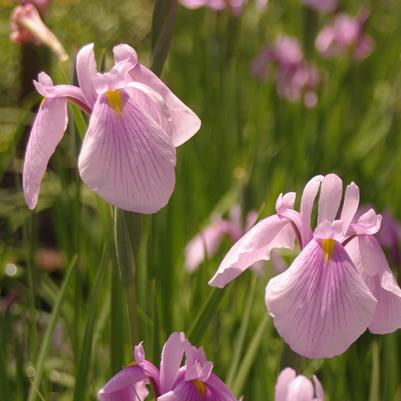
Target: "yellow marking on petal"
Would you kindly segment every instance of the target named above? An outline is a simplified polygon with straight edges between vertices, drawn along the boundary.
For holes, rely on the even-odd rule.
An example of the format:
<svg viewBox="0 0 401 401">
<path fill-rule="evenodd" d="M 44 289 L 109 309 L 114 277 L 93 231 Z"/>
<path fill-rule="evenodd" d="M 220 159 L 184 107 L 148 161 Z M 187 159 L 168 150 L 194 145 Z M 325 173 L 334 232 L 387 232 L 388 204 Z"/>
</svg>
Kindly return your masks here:
<svg viewBox="0 0 401 401">
<path fill-rule="evenodd" d="M 136 366 L 138 365 L 138 362 L 134 361 L 130 363 L 125 367 Z"/>
<path fill-rule="evenodd" d="M 46 97 L 42 97 L 44 98 L 42 99 L 40 104 L 39 107 L 40 108 L 43 106 L 46 100 Z"/>
<path fill-rule="evenodd" d="M 192 382 L 199 393 L 202 397 L 204 397 L 206 396 L 207 388 L 206 384 L 198 379 L 194 380 L 192 380 Z"/>
<path fill-rule="evenodd" d="M 331 239 L 322 239 L 321 244 L 325 255 L 325 259 L 326 263 L 332 258 L 332 256 L 335 246 L 335 240 Z"/>
<path fill-rule="evenodd" d="M 116 112 L 119 114 L 121 113 L 123 105 L 123 99 L 120 91 L 118 90 L 110 90 L 105 93 L 108 103 L 114 110 Z"/>
</svg>

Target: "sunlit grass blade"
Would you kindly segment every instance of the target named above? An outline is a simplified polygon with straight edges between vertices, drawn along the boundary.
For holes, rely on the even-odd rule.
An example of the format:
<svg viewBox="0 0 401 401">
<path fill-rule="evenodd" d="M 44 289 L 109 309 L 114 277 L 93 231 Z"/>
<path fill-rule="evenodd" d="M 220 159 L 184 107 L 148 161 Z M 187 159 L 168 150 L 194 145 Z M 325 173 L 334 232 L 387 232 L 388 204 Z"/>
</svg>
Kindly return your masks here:
<svg viewBox="0 0 401 401">
<path fill-rule="evenodd" d="M 76 373 L 75 387 L 73 400 L 76 401 L 86 400 L 88 398 L 87 394 L 88 384 L 88 378 L 90 375 L 90 367 L 92 356 L 92 351 L 95 346 L 93 339 L 94 339 L 94 329 L 97 318 L 100 298 L 100 292 L 107 264 L 104 259 L 105 250 L 103 250 L 101 259 L 97 273 L 89 304 L 83 343 L 80 352 L 80 357 Z"/>
<path fill-rule="evenodd" d="M 57 320 L 59 316 L 61 307 L 68 289 L 77 260 L 77 256 L 74 256 L 69 265 L 67 269 L 66 274 L 57 299 L 52 311 L 47 329 L 46 330 L 40 349 L 38 359 L 35 368 L 35 376 L 30 388 L 28 399 L 28 401 L 35 401 L 37 394 L 41 381 L 43 373 L 44 365 L 52 338 L 53 333 L 56 325 Z"/>
<path fill-rule="evenodd" d="M 371 380 L 370 381 L 370 390 L 369 401 L 378 401 L 380 398 L 380 367 L 379 346 L 377 341 L 373 341 L 371 346 L 372 358 Z"/>
<path fill-rule="evenodd" d="M 253 274 L 250 286 L 248 300 L 246 304 L 244 312 L 241 319 L 241 325 L 235 343 L 235 348 L 231 366 L 229 371 L 227 375 L 227 384 L 229 387 L 232 386 L 234 377 L 237 371 L 242 353 L 242 351 L 249 322 L 251 309 L 254 301 L 255 289 L 256 285 L 257 275 Z"/>
<path fill-rule="evenodd" d="M 197 344 L 200 342 L 209 324 L 211 319 L 215 314 L 217 308 L 220 303 L 225 295 L 226 291 L 221 289 L 214 289 L 210 296 L 208 300 L 196 318 L 188 333 L 188 337 L 192 343 Z"/>
<path fill-rule="evenodd" d="M 240 367 L 233 383 L 232 390 L 235 395 L 239 396 L 242 392 L 248 375 L 254 361 L 257 355 L 258 349 L 263 338 L 268 338 L 268 333 L 266 333 L 270 319 L 266 315 L 260 323 L 248 347 L 248 349 L 241 363 Z"/>
</svg>

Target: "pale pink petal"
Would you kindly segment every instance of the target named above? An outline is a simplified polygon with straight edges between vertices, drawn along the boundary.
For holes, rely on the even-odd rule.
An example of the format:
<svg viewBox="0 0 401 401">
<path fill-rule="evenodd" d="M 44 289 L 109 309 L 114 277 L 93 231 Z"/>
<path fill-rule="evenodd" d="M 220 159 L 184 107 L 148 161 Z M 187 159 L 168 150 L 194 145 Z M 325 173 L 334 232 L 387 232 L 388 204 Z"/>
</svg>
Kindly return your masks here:
<svg viewBox="0 0 401 401">
<path fill-rule="evenodd" d="M 171 128 L 170 133 L 172 142 L 175 147 L 179 146 L 192 137 L 200 128 L 201 122 L 198 116 L 179 99 L 154 73 L 141 64 L 137 64 L 130 72 L 132 79 L 135 81 L 141 82 L 148 86 L 161 95 L 170 114 L 169 121 Z"/>
<path fill-rule="evenodd" d="M 193 9 L 201 7 L 205 5 L 206 5 L 208 0 L 180 0 L 180 3 L 184 6 L 188 8 Z"/>
<path fill-rule="evenodd" d="M 318 224 L 325 220 L 331 221 L 335 220 L 341 202 L 342 194 L 342 180 L 336 174 L 330 174 L 325 176 L 322 182 L 321 187 L 318 205 L 318 219 L 317 224 Z"/>
<path fill-rule="evenodd" d="M 288 401 L 288 392 L 290 383 L 295 379 L 296 375 L 296 373 L 294 369 L 290 368 L 284 368 L 286 369 L 282 370 L 277 379 L 276 385 L 275 388 L 275 401 Z"/>
<path fill-rule="evenodd" d="M 79 158 L 79 169 L 82 180 L 93 190 L 106 201 L 122 209 L 142 213 L 154 213 L 166 205 L 174 188 L 175 180 L 174 168 L 175 164 L 175 150 L 166 132 L 157 124 L 132 101 L 124 90 L 120 90 L 116 95 L 121 104 L 117 110 L 110 105 L 106 94 L 99 96 L 90 119 L 88 130 L 84 140 Z"/>
<path fill-rule="evenodd" d="M 308 6 L 316 10 L 317 11 L 326 13 L 334 11 L 337 6 L 338 2 L 338 0 L 302 0 L 303 3 Z"/>
<path fill-rule="evenodd" d="M 389 333 L 401 328 L 401 290 L 392 273 L 380 245 L 374 236 L 367 235 L 355 238 L 346 246 L 346 250 L 355 264 L 360 270 L 367 285 L 378 302 L 373 318 L 369 326 L 369 330 L 374 333 L 381 334 Z"/>
<path fill-rule="evenodd" d="M 79 85 L 82 90 L 86 100 L 90 107 L 93 107 L 97 98 L 97 93 L 95 89 L 94 83 L 97 73 L 97 69 L 96 62 L 93 49 L 94 45 L 91 43 L 81 48 L 77 55 L 76 62 L 76 68 Z"/>
<path fill-rule="evenodd" d="M 236 397 L 232 393 L 225 383 L 217 376 L 215 374 L 211 373 L 209 378 L 206 382 L 208 389 L 208 397 L 207 401 L 237 401 Z"/>
<path fill-rule="evenodd" d="M 122 370 L 112 377 L 98 393 L 98 399 L 101 401 L 143 401 L 147 393 L 146 387 L 144 390 L 144 384 L 138 384 L 147 379 L 145 374 L 142 368 L 136 365 L 130 365 Z"/>
<path fill-rule="evenodd" d="M 185 249 L 185 264 L 187 272 L 194 272 L 203 261 L 208 257 L 212 257 L 217 250 L 223 238 L 228 232 L 230 223 L 222 219 L 217 219 L 198 234 L 188 243 Z"/>
<path fill-rule="evenodd" d="M 162 352 L 160 368 L 160 390 L 161 394 L 171 390 L 173 387 L 177 379 L 178 373 L 184 353 L 184 350 L 186 342 L 185 335 L 181 332 L 176 332 L 171 334 L 164 346 Z"/>
<path fill-rule="evenodd" d="M 288 220 L 282 219 L 276 215 L 274 215 L 262 220 L 246 233 L 230 250 L 221 263 L 217 271 L 213 277 L 209 282 L 210 285 L 221 288 L 231 281 L 257 261 L 269 259 L 270 248 L 272 243 L 283 228 L 288 224 Z"/>
<path fill-rule="evenodd" d="M 68 118 L 66 104 L 66 100 L 61 98 L 45 98 L 39 109 L 32 128 L 25 155 L 23 171 L 23 187 L 25 199 L 29 208 L 32 209 L 36 206 L 40 189 L 40 185 L 48 164 L 49 160 L 63 136 L 68 122 Z"/>
<path fill-rule="evenodd" d="M 54 85 L 50 77 L 46 73 L 42 72 L 38 74 L 38 81 L 33 81 L 34 85 L 36 89 L 43 97 L 50 98 L 67 98 L 71 100 L 82 108 L 86 112 L 90 113 L 91 107 L 87 103 L 82 91 L 80 88 L 72 85 Z"/>
<path fill-rule="evenodd" d="M 314 390 L 311 381 L 304 376 L 299 374 L 289 385 L 288 392 L 287 401 L 313 401 Z"/>
<path fill-rule="evenodd" d="M 380 231 L 382 216 L 375 213 L 373 209 L 371 209 L 358 218 L 357 223 L 350 224 L 347 234 L 348 236 L 359 235 L 373 235 Z"/>
<path fill-rule="evenodd" d="M 325 254 L 321 240 L 313 239 L 302 251 L 287 270 L 274 278 L 268 284 L 266 290 L 266 304 L 270 314 L 279 333 L 294 351 L 308 358 L 316 358 L 331 357 L 342 353 L 364 332 L 372 319 L 377 302 L 370 292 L 359 273 L 342 246 L 338 242 L 334 242 L 331 255 Z"/>
<path fill-rule="evenodd" d="M 157 401 L 205 401 L 205 394 L 203 390 L 203 384 L 202 384 L 202 389 L 198 389 L 197 382 L 191 381 L 181 381 L 170 391 L 166 393 L 162 393 L 162 395 L 157 398 Z"/>
<path fill-rule="evenodd" d="M 350 185 L 348 185 L 345 192 L 343 206 L 340 219 L 343 223 L 343 232 L 345 233 L 348 229 L 348 228 L 352 221 L 358 209 L 359 203 L 359 187 L 352 182 Z"/>
<path fill-rule="evenodd" d="M 324 401 L 324 391 L 322 386 L 318 378 L 314 375 L 313 376 L 313 380 L 315 388 L 316 398 L 315 400 L 318 401 Z"/>
<path fill-rule="evenodd" d="M 311 217 L 314 204 L 319 189 L 324 177 L 320 175 L 314 177 L 307 183 L 305 187 L 302 195 L 300 209 L 300 213 L 302 221 L 302 230 L 301 234 L 303 241 L 306 245 L 312 238 L 313 234 L 311 228 Z"/>
<path fill-rule="evenodd" d="M 138 60 L 137 54 L 135 50 L 130 46 L 126 44 L 121 44 L 114 46 L 113 50 L 114 58 L 116 64 L 124 61 L 128 61 L 134 66 L 137 64 Z"/>
</svg>

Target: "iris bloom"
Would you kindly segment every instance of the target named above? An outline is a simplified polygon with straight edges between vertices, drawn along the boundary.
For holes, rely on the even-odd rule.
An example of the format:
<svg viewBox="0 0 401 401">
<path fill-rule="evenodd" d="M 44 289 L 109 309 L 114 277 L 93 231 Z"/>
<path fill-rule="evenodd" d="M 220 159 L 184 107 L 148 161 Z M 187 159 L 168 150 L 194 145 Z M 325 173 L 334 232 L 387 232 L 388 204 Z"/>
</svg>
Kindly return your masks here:
<svg viewBox="0 0 401 401">
<path fill-rule="evenodd" d="M 324 392 L 321 384 L 315 375 L 312 381 L 302 375 L 297 376 L 295 371 L 291 368 L 285 368 L 279 375 L 276 383 L 275 392 L 275 401 L 324 401 Z"/>
<path fill-rule="evenodd" d="M 384 248 L 388 248 L 390 251 L 393 264 L 397 266 L 401 265 L 400 245 L 401 235 L 401 228 L 400 224 L 389 211 L 382 213 L 382 222 L 380 231 L 376 235 L 376 237 L 379 242 Z"/>
<path fill-rule="evenodd" d="M 373 49 L 374 45 L 373 39 L 368 35 L 364 31 L 369 12 L 363 11 L 357 18 L 353 18 L 345 14 L 340 14 L 336 16 L 333 22 L 322 29 L 317 36 L 315 44 L 316 48 L 324 57 L 331 58 L 337 57 L 347 52 L 351 52 L 354 59 L 359 61 L 364 59 L 370 55 Z"/>
<path fill-rule="evenodd" d="M 318 176 L 309 181 L 304 190 L 299 211 L 294 210 L 295 193 L 280 195 L 276 204 L 276 213 L 259 222 L 234 245 L 223 260 L 215 275 L 209 282 L 212 286 L 223 287 L 258 260 L 269 260 L 271 250 L 275 248 L 293 248 L 295 238 L 301 251 L 287 270 L 270 280 L 266 289 L 266 305 L 278 332 L 295 352 L 310 358 L 331 357 L 342 353 L 368 328 L 373 333 L 389 333 L 401 327 L 401 291 L 388 265 L 382 249 L 374 236 L 380 229 L 381 217 L 371 209 L 354 220 L 359 204 L 359 188 L 352 182 L 346 189 L 340 214 L 339 209 L 342 197 L 342 180 L 333 173 L 326 176 Z M 312 208 L 320 188 L 316 229 L 311 228 Z"/>
<path fill-rule="evenodd" d="M 159 370 L 153 364 L 146 360 L 143 348 L 141 344 L 135 347 L 135 361 L 116 374 L 98 393 L 98 400 L 103 401 L 143 401 L 148 393 L 146 386 L 151 386 L 154 394 L 158 401 L 192 400 L 197 401 L 237 401 L 228 388 L 212 371 L 214 365 L 209 361 L 207 361 L 202 348 L 198 349 L 192 346 L 182 333 L 175 332 L 170 336 L 163 348 Z M 184 354 L 185 356 L 185 365 L 181 366 Z"/>
<path fill-rule="evenodd" d="M 20 4 L 24 5 L 27 4 L 33 4 L 41 13 L 45 11 L 48 7 L 50 2 L 50 0 L 20 0 Z"/>
<path fill-rule="evenodd" d="M 335 10 L 338 4 L 338 0 L 302 0 L 302 3 L 311 8 L 319 12 L 327 13 L 331 12 Z"/>
<path fill-rule="evenodd" d="M 176 148 L 195 134 L 200 127 L 200 120 L 189 108 L 182 103 L 158 77 L 138 62 L 135 50 L 127 45 L 119 45 L 114 48 L 115 64 L 110 72 L 102 74 L 97 72 L 92 43 L 81 49 L 78 54 L 76 67 L 79 86 L 63 85 L 54 86 L 50 78 L 45 73 L 41 73 L 35 85 L 39 93 L 44 97 L 33 125 L 26 152 L 23 174 L 23 186 L 26 202 L 31 209 L 35 207 L 38 199 L 40 184 L 50 158 L 64 134 L 68 120 L 66 104 L 70 99 L 90 115 L 89 124 L 79 156 L 78 167 L 81 178 L 90 188 L 106 201 L 122 209 L 143 213 L 154 213 L 166 205 L 174 189 L 175 179 Z"/>
<path fill-rule="evenodd" d="M 276 67 L 276 86 L 279 96 L 286 99 L 291 102 L 296 102 L 303 100 L 305 105 L 310 108 L 314 107 L 317 103 L 318 99 L 316 91 L 319 84 L 319 77 L 318 72 L 315 66 L 305 61 L 301 47 L 297 39 L 286 35 L 279 36 L 274 45 L 265 47 L 255 59 L 252 64 L 251 70 L 256 77 L 262 80 L 269 78 L 272 72 L 272 67 Z"/>
<path fill-rule="evenodd" d="M 41 18 L 35 5 L 31 3 L 27 3 L 16 7 L 13 11 L 11 17 L 11 27 L 12 31 L 10 36 L 12 41 L 19 43 L 34 43 L 38 45 L 44 45 L 50 48 L 60 59 L 62 61 L 68 60 L 68 56 L 60 42 L 54 34 L 45 24 Z M 44 8 L 45 4 L 42 5 Z"/>
<path fill-rule="evenodd" d="M 214 216 L 212 222 L 207 226 L 188 243 L 185 249 L 185 264 L 187 272 L 192 272 L 196 271 L 200 264 L 208 257 L 212 257 L 217 251 L 224 237 L 228 236 L 233 243 L 239 240 L 255 223 L 257 219 L 257 213 L 254 211 L 249 212 L 246 218 L 245 224 L 242 223 L 240 206 L 236 205 L 230 210 L 229 219 L 224 219 L 220 216 Z"/>
<path fill-rule="evenodd" d="M 225 9 L 225 8 L 229 8 L 233 15 L 238 16 L 242 13 L 245 6 L 248 0 L 180 0 L 181 4 L 186 7 L 191 9 L 195 9 L 204 6 L 206 6 L 213 10 L 217 11 L 221 11 Z M 257 0 L 256 3 L 258 9 L 264 9 L 267 5 L 268 0 Z"/>
</svg>

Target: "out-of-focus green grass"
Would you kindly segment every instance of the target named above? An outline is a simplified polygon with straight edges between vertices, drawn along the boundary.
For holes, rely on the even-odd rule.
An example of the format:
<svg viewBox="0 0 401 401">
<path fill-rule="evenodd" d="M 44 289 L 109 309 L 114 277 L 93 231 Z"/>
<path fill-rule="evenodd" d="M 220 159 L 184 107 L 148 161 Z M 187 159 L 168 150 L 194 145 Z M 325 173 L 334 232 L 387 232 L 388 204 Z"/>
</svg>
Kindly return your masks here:
<svg viewBox="0 0 401 401">
<path fill-rule="evenodd" d="M 283 344 L 265 314 L 264 288 L 272 271 L 268 265 L 265 276 L 255 279 L 252 271 L 244 274 L 229 286 L 221 298 L 206 284 L 230 245 L 227 241 L 217 255 L 203 264 L 197 273 L 189 275 L 184 270 L 183 250 L 188 240 L 206 224 L 213 211 L 227 211 L 233 203 L 239 202 L 245 211 L 252 209 L 262 210 L 262 216 L 271 213 L 279 193 L 294 190 L 300 192 L 308 179 L 318 173 L 337 172 L 347 183 L 353 179 L 360 187 L 363 202 L 373 204 L 378 211 L 388 209 L 401 219 L 401 148 L 400 105 L 401 3 L 388 0 L 370 2 L 369 33 L 375 38 L 376 46 L 372 56 L 356 65 L 347 59 L 324 61 L 312 51 L 311 57 L 323 74 L 318 106 L 313 110 L 278 99 L 273 82 L 260 83 L 249 74 L 250 63 L 259 50 L 281 33 L 296 35 L 302 42 L 312 27 L 305 25 L 304 11 L 297 0 L 280 2 L 271 0 L 267 13 L 258 13 L 251 3 L 242 19 L 233 20 L 227 14 L 215 15 L 207 10 L 191 11 L 180 7 L 173 40 L 163 77 L 176 94 L 200 115 L 203 128 L 193 139 L 178 149 L 177 182 L 174 194 L 168 206 L 154 217 L 144 217 L 141 247 L 138 253 L 136 271 L 139 332 L 148 356 L 157 363 L 162 344 L 173 329 L 188 332 L 210 297 L 216 301 L 216 308 L 194 336 L 205 349 L 218 374 L 229 381 L 237 395 L 256 401 L 271 401 Z M 44 337 L 56 305 L 60 307 L 48 351 L 43 357 L 43 376 L 37 391 L 46 400 L 94 400 L 97 391 L 113 373 L 132 358 L 125 298 L 118 276 L 113 244 L 112 209 L 80 183 L 76 169 L 76 157 L 83 132 L 83 124 L 72 124 L 51 162 L 43 184 L 38 207 L 31 214 L 24 204 L 21 192 L 22 150 L 27 139 L 25 129 L 34 115 L 28 110 L 39 97 L 35 95 L 21 109 L 16 103 L 18 80 L 18 46 L 9 42 L 7 30 L 11 2 L 2 2 L 0 50 L 2 54 L 0 90 L 0 176 L 2 180 L 0 191 L 0 295 L 16 294 L 11 310 L 0 313 L 0 399 L 15 400 L 32 400 L 37 393 L 31 385 Z M 62 41 L 72 58 L 81 45 L 94 41 L 99 55 L 106 50 L 106 65 L 110 65 L 112 44 L 125 41 L 138 49 L 142 63 L 150 62 L 151 1 L 63 1 L 53 3 L 47 15 L 48 24 Z M 386 336 L 364 335 L 342 356 L 326 361 L 302 361 L 306 374 L 317 373 L 323 384 L 329 401 L 401 401 L 399 333 Z M 38 265 L 36 254 L 42 248 L 58 249 L 64 256 L 63 269 L 49 274 Z M 72 74 L 72 66 L 62 68 L 52 57 L 49 71 L 58 83 Z M 61 293 L 67 266 L 78 255 L 66 293 Z M 356 14 L 363 2 L 342 2 L 346 11 Z M 10 262 L 18 267 L 16 276 L 7 276 L 5 268 Z M 320 28 L 327 17 L 318 17 Z"/>
</svg>

